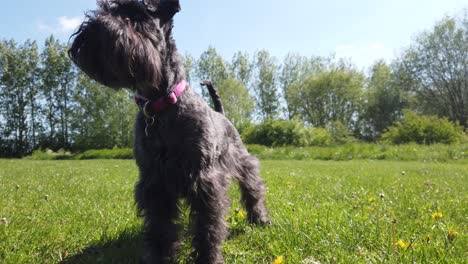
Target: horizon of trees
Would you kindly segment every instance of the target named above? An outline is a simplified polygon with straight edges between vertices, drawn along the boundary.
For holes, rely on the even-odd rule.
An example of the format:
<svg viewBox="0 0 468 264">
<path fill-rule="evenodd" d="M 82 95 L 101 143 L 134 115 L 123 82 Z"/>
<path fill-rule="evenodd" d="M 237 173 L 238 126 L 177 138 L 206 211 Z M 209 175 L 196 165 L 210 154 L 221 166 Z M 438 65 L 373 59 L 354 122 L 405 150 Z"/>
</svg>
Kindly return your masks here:
<svg viewBox="0 0 468 264">
<path fill-rule="evenodd" d="M 311 127 L 346 130 L 356 138 L 368 141 L 376 141 L 387 128 L 402 118 L 404 109 L 411 109 L 419 113 L 446 117 L 453 122 L 468 128 L 468 19 L 466 11 L 462 17 L 446 17 L 435 25 L 432 30 L 420 33 L 402 55 L 389 64 L 379 59 L 365 72 L 359 71 L 351 61 L 331 56 L 318 56 L 306 57 L 290 52 L 281 62 L 264 49 L 251 54 L 239 51 L 228 61 L 211 46 L 196 59 L 189 54 L 182 55 L 188 81 L 196 88 L 200 80 L 209 79 L 215 83 L 225 107 L 226 115 L 240 131 L 252 124 L 273 119 L 298 120 Z M 51 36 L 45 42 L 44 48 L 40 50 L 36 42 L 28 40 L 21 45 L 7 39 L 0 42 L 0 157 L 21 157 L 38 148 L 63 149 L 78 151 L 103 148 L 130 147 L 133 142 L 133 121 L 137 108 L 131 98 L 132 94 L 128 90 L 113 91 L 89 79 L 72 64 L 67 55 L 67 46 Z M 206 91 L 202 89 L 202 95 L 211 103 Z"/>
</svg>

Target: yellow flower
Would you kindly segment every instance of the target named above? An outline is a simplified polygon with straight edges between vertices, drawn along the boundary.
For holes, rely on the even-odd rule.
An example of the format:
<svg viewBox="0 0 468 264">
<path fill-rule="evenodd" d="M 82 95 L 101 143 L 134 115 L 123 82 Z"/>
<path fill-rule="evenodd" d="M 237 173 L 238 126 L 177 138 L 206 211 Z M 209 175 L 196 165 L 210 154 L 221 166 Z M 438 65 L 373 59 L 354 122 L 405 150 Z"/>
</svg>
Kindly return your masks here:
<svg viewBox="0 0 468 264">
<path fill-rule="evenodd" d="M 285 263 L 284 258 L 283 256 L 279 256 L 271 263 L 274 264 L 283 264 Z"/>
<path fill-rule="evenodd" d="M 243 219 L 247 216 L 246 215 L 245 211 L 241 210 L 239 210 L 236 214 L 237 218 L 239 219 Z"/>
<path fill-rule="evenodd" d="M 409 244 L 411 243 L 407 242 L 401 240 L 398 240 L 395 244 L 395 245 L 400 247 L 401 248 L 406 249 L 411 245 Z"/>
<path fill-rule="evenodd" d="M 448 237 L 451 241 L 452 240 L 459 234 L 454 230 L 449 230 L 448 233 Z"/>
<path fill-rule="evenodd" d="M 435 212 L 437 213 L 433 213 L 432 216 L 433 219 L 439 219 L 443 217 L 443 214 L 440 212 Z"/>
</svg>

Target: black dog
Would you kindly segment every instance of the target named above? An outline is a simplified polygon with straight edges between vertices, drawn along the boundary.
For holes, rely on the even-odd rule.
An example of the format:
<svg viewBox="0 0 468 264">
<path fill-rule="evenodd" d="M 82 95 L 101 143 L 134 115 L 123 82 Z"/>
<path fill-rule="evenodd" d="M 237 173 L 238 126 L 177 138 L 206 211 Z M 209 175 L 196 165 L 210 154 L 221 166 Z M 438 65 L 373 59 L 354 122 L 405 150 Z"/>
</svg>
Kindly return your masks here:
<svg viewBox="0 0 468 264">
<path fill-rule="evenodd" d="M 144 237 L 145 247 L 142 259 L 143 263 L 172 263 L 176 261 L 177 240 L 177 227 L 175 223 L 179 213 L 178 202 L 180 198 L 186 198 L 191 207 L 190 220 L 193 232 L 194 262 L 203 264 L 223 263 L 221 245 L 227 233 L 224 219 L 230 202 L 226 193 L 231 177 L 239 180 L 243 204 L 248 212 L 248 219 L 251 223 L 262 224 L 269 223 L 264 197 L 265 189 L 263 181 L 259 176 L 259 162 L 247 152 L 234 126 L 221 114 L 211 109 L 184 81 L 185 75 L 172 35 L 173 17 L 180 9 L 179 0 L 98 0 L 98 9 L 88 14 L 86 20 L 74 35 L 73 43 L 69 51 L 70 58 L 90 77 L 111 88 L 130 88 L 137 94 L 136 98 L 141 110 L 136 118 L 134 152 L 141 175 L 135 189 L 135 197 L 139 212 L 144 218 Z M 222 105 L 218 102 L 217 111 L 222 112 Z"/>
</svg>

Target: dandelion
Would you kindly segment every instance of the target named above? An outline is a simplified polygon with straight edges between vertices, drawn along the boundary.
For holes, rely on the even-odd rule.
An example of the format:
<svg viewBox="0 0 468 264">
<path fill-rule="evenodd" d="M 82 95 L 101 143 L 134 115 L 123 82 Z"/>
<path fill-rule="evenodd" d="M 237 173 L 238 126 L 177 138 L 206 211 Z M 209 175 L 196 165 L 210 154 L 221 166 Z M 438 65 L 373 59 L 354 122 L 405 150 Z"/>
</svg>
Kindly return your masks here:
<svg viewBox="0 0 468 264">
<path fill-rule="evenodd" d="M 274 264 L 283 264 L 285 263 L 284 258 L 283 256 L 279 256 L 271 263 Z"/>
<path fill-rule="evenodd" d="M 397 246 L 403 249 L 407 249 L 410 245 L 410 242 L 406 242 L 402 240 L 398 240 L 395 244 Z"/>
<path fill-rule="evenodd" d="M 433 213 L 432 216 L 433 219 L 439 219 L 443 217 L 443 214 L 440 212 L 435 212 L 437 213 Z"/>
<path fill-rule="evenodd" d="M 447 236 L 450 241 L 453 241 L 456 237 L 458 234 L 455 230 L 450 230 L 449 229 L 448 234 Z"/>
<path fill-rule="evenodd" d="M 245 211 L 241 210 L 238 210 L 236 213 L 236 217 L 239 219 L 243 219 L 247 216 L 246 215 Z"/>
</svg>

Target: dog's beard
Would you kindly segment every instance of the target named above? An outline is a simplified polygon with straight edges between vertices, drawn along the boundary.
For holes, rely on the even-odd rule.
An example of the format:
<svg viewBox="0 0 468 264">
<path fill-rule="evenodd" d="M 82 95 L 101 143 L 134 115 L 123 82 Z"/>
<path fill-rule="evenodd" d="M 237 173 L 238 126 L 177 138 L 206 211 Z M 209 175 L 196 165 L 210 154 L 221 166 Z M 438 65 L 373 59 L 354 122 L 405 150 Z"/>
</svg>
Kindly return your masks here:
<svg viewBox="0 0 468 264">
<path fill-rule="evenodd" d="M 161 52 L 157 47 L 163 47 L 164 41 L 164 35 L 160 29 L 158 20 L 139 10 L 134 1 L 129 3 L 125 7 L 102 3 L 99 10 L 88 14 L 87 19 L 73 36 L 73 42 L 69 52 L 70 58 L 91 78 L 109 87 L 114 88 L 158 87 L 162 77 L 162 63 Z"/>
</svg>

